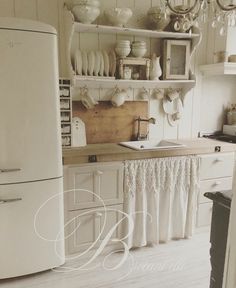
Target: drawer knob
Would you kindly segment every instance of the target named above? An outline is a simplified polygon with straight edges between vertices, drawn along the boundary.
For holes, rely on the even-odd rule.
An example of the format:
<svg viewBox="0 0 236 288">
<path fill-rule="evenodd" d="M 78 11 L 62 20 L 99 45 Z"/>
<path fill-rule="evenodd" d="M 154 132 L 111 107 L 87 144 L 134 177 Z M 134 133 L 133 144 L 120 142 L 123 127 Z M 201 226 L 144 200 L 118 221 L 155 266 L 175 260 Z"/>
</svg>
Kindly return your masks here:
<svg viewBox="0 0 236 288">
<path fill-rule="evenodd" d="M 216 157 L 215 162 L 223 162 L 223 159 L 219 158 L 217 158 Z"/>
<path fill-rule="evenodd" d="M 104 175 L 103 174 L 103 172 L 99 170 L 98 170 L 94 173 L 98 176 Z"/>
</svg>

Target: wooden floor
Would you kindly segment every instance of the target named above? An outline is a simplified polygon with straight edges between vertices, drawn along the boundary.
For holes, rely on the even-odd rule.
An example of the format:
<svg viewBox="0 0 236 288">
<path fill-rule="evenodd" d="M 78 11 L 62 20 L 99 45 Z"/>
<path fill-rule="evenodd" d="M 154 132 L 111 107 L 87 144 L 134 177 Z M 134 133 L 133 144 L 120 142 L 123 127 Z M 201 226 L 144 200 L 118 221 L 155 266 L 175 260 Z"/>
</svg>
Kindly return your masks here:
<svg viewBox="0 0 236 288">
<path fill-rule="evenodd" d="M 121 267 L 111 270 L 123 258 L 123 253 L 116 253 L 107 258 L 104 265 L 104 256 L 100 256 L 93 262 L 82 269 L 81 267 L 88 259 L 87 257 L 80 260 L 76 259 L 67 262 L 65 266 L 75 269 L 75 271 L 61 273 L 53 271 L 49 271 L 25 277 L 15 278 L 14 280 L 0 281 L 0 288 L 26 288 L 30 287 L 35 288 L 97 288 L 169 288 L 173 287 L 178 288 L 209 288 L 209 282 L 210 266 L 209 259 L 209 229 L 197 230 L 193 239 L 173 241 L 167 244 L 162 244 L 156 247 L 147 247 L 131 251 L 129 257 Z"/>
</svg>

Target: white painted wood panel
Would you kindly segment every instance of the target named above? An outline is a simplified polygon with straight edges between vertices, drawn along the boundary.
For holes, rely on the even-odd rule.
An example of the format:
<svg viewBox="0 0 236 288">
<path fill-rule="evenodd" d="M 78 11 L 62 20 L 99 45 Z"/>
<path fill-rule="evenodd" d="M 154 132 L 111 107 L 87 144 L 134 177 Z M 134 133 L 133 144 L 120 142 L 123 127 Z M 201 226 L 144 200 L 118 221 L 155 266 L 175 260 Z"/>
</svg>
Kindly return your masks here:
<svg viewBox="0 0 236 288">
<path fill-rule="evenodd" d="M 37 4 L 36 0 L 14 0 L 15 6 L 15 16 L 19 18 L 26 18 L 30 19 L 35 20 L 38 18 L 37 11 Z"/>
<path fill-rule="evenodd" d="M 11 17 L 15 15 L 14 0 L 1 0 L 0 3 L 0 16 L 7 17 Z"/>
<path fill-rule="evenodd" d="M 198 208 L 197 221 L 197 227 L 208 226 L 211 224 L 212 206 L 212 202 L 207 203 L 199 204 Z"/>
<path fill-rule="evenodd" d="M 111 205 L 118 204 L 123 202 L 123 164 L 119 162 L 113 163 L 103 163 L 87 165 L 80 165 L 73 167 L 68 167 L 68 185 L 67 189 L 71 191 L 67 194 L 68 200 L 68 206 L 69 210 L 84 209 L 92 207 L 96 207 L 103 206 L 103 203 L 107 205 Z"/>
<path fill-rule="evenodd" d="M 59 29 L 59 1 L 57 0 L 49 0 L 51 1 L 45 0 L 36 0 L 37 2 L 37 11 L 38 19 L 41 21 L 49 24 L 56 28 L 57 32 Z M 27 1 L 31 1 L 33 0 L 29 0 Z M 20 2 L 22 1 L 20 0 L 19 0 Z"/>
<path fill-rule="evenodd" d="M 219 178 L 207 180 L 204 180 L 200 181 L 200 188 L 199 203 L 203 203 L 211 201 L 203 195 L 206 192 L 217 192 L 231 190 L 232 188 L 232 177 L 228 177 L 224 178 Z"/>
<path fill-rule="evenodd" d="M 123 204 L 117 205 L 107 206 L 106 210 L 102 208 L 80 210 L 72 211 L 68 213 L 68 235 L 71 235 L 68 240 L 68 253 L 71 254 L 82 251 L 84 251 L 87 249 L 98 248 L 101 244 L 101 243 L 108 234 L 109 232 L 119 221 L 122 218 Z M 113 244 L 112 239 L 120 239 L 122 231 L 120 223 L 111 236 L 111 238 L 106 245 Z"/>
<path fill-rule="evenodd" d="M 187 137 L 191 138 L 192 128 L 192 122 L 188 120 L 192 118 L 193 110 L 193 100 L 194 94 L 193 96 L 193 91 L 189 91 L 191 92 L 188 92 L 184 99 L 183 105 L 184 107 L 181 117 L 181 120 L 178 127 L 178 138 L 182 138 Z"/>
<path fill-rule="evenodd" d="M 213 154 L 201 155 L 200 180 L 201 179 L 209 179 L 223 177 L 229 177 L 233 176 L 234 162 L 234 153 L 219 153 L 217 154 Z"/>
<path fill-rule="evenodd" d="M 149 124 L 149 139 L 156 139 L 161 140 L 163 139 L 164 131 L 164 115 L 162 105 L 162 101 L 156 100 L 151 100 L 149 104 L 149 113 L 150 117 L 154 117 L 156 120 L 156 124 Z"/>
</svg>

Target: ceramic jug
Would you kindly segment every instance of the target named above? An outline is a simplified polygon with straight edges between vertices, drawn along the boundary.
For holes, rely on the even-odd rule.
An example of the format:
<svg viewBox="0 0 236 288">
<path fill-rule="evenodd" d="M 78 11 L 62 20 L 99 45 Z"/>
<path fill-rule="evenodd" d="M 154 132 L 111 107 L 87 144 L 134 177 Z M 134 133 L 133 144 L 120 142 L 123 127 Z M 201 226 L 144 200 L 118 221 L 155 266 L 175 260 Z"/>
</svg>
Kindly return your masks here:
<svg viewBox="0 0 236 288">
<path fill-rule="evenodd" d="M 157 57 L 155 53 L 152 56 L 150 68 L 150 80 L 154 80 L 158 81 L 160 76 L 162 75 L 162 70 L 160 64 L 160 57 Z"/>
</svg>

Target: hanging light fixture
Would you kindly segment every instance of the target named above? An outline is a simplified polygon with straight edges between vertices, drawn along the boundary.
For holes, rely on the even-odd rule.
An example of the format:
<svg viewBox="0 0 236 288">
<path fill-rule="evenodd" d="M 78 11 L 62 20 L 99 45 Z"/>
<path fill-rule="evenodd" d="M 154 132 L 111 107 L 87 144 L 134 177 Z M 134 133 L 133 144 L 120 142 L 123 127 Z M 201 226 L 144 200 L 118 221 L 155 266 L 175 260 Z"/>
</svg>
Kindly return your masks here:
<svg viewBox="0 0 236 288">
<path fill-rule="evenodd" d="M 236 26 L 236 0 L 193 0 L 183 1 L 185 4 L 187 1 L 187 4 L 181 5 L 175 5 L 174 0 L 164 0 L 164 9 L 168 14 L 168 12 L 175 17 L 174 22 L 175 20 L 174 27 L 175 31 L 179 31 L 184 20 L 187 23 L 184 25 L 191 27 L 192 25 L 199 26 L 201 22 L 207 22 L 209 18 L 209 12 L 211 11 L 213 15 L 210 21 L 213 28 L 220 27 L 220 34 L 223 35 L 225 34 L 225 25 L 227 24 L 230 26 Z"/>
</svg>

